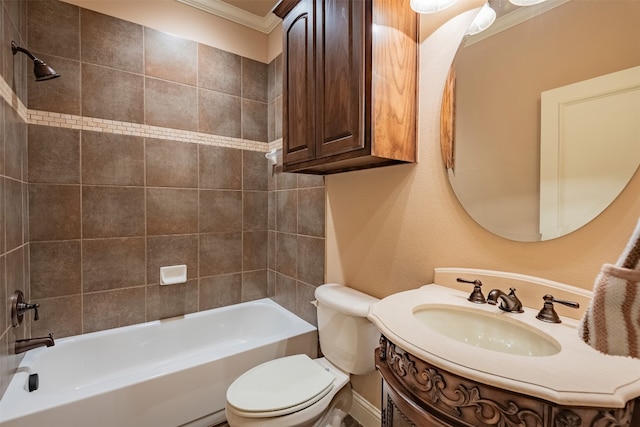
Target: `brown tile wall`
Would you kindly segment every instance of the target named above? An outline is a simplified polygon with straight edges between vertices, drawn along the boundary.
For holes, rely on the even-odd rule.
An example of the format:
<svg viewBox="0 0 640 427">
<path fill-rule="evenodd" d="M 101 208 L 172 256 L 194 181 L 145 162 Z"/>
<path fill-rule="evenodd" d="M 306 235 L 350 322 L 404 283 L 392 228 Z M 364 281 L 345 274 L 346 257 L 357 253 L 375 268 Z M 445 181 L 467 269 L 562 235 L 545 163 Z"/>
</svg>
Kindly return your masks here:
<svg viewBox="0 0 640 427">
<path fill-rule="evenodd" d="M 313 289 L 324 281 L 324 183 L 321 177 L 285 174 L 267 164 L 263 152 L 173 140 L 164 136 L 157 138 L 33 124 L 27 125 L 8 103 L 1 110 L 0 198 L 4 201 L 0 220 L 0 318 L 6 319 L 0 342 L 0 394 L 4 391 L 20 358 L 8 355 L 17 336 L 48 334 L 62 337 L 185 314 L 268 296 L 314 324 Z M 282 134 L 282 57 L 267 65 L 217 49 L 54 0 L 34 2 L 3 1 L 4 36 L 16 38 L 61 73 L 64 77 L 35 85 L 29 75 L 26 58 L 14 57 L 2 50 L 2 77 L 30 110 L 142 124 L 262 142 L 278 141 Z M 8 325 L 7 302 L 14 289 L 23 289 L 30 300 L 40 302 L 40 320 L 15 329 Z M 188 265 L 187 283 L 171 286 L 159 286 L 159 267 L 176 264 Z"/>
<path fill-rule="evenodd" d="M 268 65 L 195 42 L 55 0 L 28 1 L 27 34 L 29 49 L 61 73 L 64 77 L 43 83 L 29 80 L 26 105 L 29 109 L 198 132 L 269 143 L 268 122 Z"/>
<path fill-rule="evenodd" d="M 31 271 L 31 298 L 41 303 L 41 320 L 31 326 L 33 335 L 52 333 L 58 337 L 83 333 L 184 314 L 208 308 L 267 296 L 268 172 L 265 153 L 165 140 L 113 135 L 99 132 L 29 125 L 29 204 Z M 188 268 L 188 283 L 165 287 L 159 285 L 160 266 L 186 264 Z M 237 277 L 236 289 L 211 285 L 213 279 L 224 280 L 221 276 Z M 54 313 L 66 304 L 66 318 Z M 48 137 L 54 134 L 56 138 L 53 144 Z M 72 157 L 68 153 L 82 153 Z"/>
<path fill-rule="evenodd" d="M 317 325 L 315 308 L 310 302 L 314 300 L 314 289 L 325 281 L 325 195 L 324 180 L 323 176 L 283 173 L 278 165 L 271 175 L 269 181 L 269 222 L 268 249 L 269 294 L 278 303 L 313 324 Z"/>
<path fill-rule="evenodd" d="M 28 336 L 32 316 L 25 315 L 22 325 L 17 328 L 11 327 L 9 300 L 15 290 L 21 290 L 29 299 L 29 246 L 28 237 L 29 231 L 27 198 L 28 190 L 27 137 L 27 125 L 25 121 L 10 104 L 0 98 L 0 397 L 4 392 L 23 355 L 13 355 L 13 344 L 16 339 L 24 338 Z M 28 58 L 22 54 L 12 56 L 10 42 L 14 39 L 19 46 L 26 46 L 25 30 L 26 22 L 26 4 L 18 1 L 0 1 L 0 20 L 3 30 L 0 34 L 0 72 L 4 81 L 19 100 L 26 102 L 26 82 Z"/>
<path fill-rule="evenodd" d="M 315 299 L 314 294 L 315 288 L 325 282 L 325 191 L 324 178 L 320 176 L 288 173 L 283 173 L 281 166 L 269 166 L 268 233 L 268 295 L 280 304 L 312 324 L 317 325 L 316 310 L 310 302 Z M 269 64 L 267 69 L 268 89 L 267 97 L 268 103 L 269 125 L 268 129 L 269 141 L 282 139 L 282 106 L 283 90 L 282 83 L 283 59 L 281 54 Z"/>
</svg>

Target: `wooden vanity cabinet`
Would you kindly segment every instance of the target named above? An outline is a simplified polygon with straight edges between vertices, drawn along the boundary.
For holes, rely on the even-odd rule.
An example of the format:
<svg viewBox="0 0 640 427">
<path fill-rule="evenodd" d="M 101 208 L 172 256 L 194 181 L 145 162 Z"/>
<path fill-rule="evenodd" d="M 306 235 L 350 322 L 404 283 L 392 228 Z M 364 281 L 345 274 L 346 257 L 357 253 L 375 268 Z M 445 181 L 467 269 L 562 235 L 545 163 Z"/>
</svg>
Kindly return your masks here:
<svg viewBox="0 0 640 427">
<path fill-rule="evenodd" d="M 636 399 L 627 403 L 625 407 L 620 409 L 563 406 L 532 397 L 474 382 L 434 366 L 403 350 L 383 336 L 375 353 L 376 368 L 382 376 L 382 427 L 416 426 L 421 427 L 640 427 L 640 400 Z"/>
<path fill-rule="evenodd" d="M 387 0 L 283 0 L 273 12 L 283 19 L 283 171 L 325 174 L 416 161 L 417 58 L 418 15 L 410 9 L 409 1 Z"/>
</svg>

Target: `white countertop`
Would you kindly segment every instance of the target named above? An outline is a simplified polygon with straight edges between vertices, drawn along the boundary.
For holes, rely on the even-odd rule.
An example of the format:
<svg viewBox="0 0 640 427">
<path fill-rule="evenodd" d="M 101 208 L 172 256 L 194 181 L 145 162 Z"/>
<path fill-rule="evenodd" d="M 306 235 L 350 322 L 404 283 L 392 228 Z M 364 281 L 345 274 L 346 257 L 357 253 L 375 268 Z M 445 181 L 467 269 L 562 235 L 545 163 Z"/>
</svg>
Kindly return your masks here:
<svg viewBox="0 0 640 427">
<path fill-rule="evenodd" d="M 598 352 L 582 341 L 578 335 L 578 320 L 562 317 L 562 324 L 545 323 L 534 318 L 540 309 L 524 307 L 525 313 L 505 313 L 495 305 L 470 303 L 467 299 L 469 293 L 433 284 L 391 295 L 372 305 L 368 317 L 388 339 L 404 350 L 435 366 L 474 381 L 547 400 L 561 405 L 618 408 L 623 407 L 628 401 L 640 396 L 640 359 L 606 355 Z M 534 357 L 508 354 L 476 347 L 449 338 L 429 329 L 419 322 L 413 314 L 414 309 L 428 304 L 453 305 L 496 313 L 526 324 L 552 337 L 562 345 L 560 352 L 552 356 Z"/>
</svg>

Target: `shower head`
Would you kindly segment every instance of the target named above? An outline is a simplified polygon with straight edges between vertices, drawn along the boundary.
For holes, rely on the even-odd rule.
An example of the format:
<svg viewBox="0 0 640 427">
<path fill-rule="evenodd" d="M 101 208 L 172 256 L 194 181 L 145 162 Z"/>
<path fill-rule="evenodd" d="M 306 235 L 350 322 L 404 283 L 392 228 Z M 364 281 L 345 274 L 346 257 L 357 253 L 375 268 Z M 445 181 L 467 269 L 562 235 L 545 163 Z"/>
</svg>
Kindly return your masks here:
<svg viewBox="0 0 640 427">
<path fill-rule="evenodd" d="M 22 52 L 26 54 L 29 58 L 33 60 L 34 64 L 34 73 L 36 81 L 42 81 L 60 77 L 60 75 L 56 71 L 41 60 L 37 58 L 30 52 L 28 50 L 18 46 L 13 40 L 11 43 L 11 49 L 14 56 L 17 52 Z"/>
</svg>

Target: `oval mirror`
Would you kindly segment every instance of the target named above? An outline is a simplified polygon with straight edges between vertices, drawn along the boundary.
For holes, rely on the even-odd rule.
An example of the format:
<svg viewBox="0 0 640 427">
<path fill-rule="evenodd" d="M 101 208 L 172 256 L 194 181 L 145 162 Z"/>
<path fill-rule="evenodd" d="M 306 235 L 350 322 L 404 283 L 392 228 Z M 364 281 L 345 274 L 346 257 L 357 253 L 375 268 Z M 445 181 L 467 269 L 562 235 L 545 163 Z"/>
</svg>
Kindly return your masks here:
<svg viewBox="0 0 640 427">
<path fill-rule="evenodd" d="M 640 0 L 549 0 L 535 6 L 517 7 L 505 0 L 490 0 L 489 5 L 496 11 L 497 19 L 487 30 L 464 38 L 454 60 L 443 98 L 441 148 L 453 190 L 465 209 L 480 225 L 497 235 L 516 241 L 540 241 L 560 237 L 581 227 L 601 213 L 623 190 L 640 165 Z"/>
</svg>

